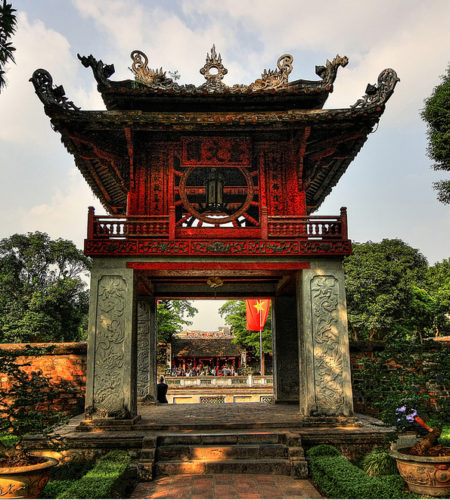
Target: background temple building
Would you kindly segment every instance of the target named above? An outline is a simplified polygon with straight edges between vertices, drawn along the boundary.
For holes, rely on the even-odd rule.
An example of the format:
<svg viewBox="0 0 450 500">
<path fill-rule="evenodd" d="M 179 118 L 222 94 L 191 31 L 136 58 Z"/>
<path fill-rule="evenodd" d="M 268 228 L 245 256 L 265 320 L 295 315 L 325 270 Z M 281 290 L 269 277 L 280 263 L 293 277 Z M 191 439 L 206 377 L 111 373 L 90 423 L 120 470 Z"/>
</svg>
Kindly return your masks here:
<svg viewBox="0 0 450 500">
<path fill-rule="evenodd" d="M 273 345 L 274 401 L 296 403 L 303 418 L 347 418 L 353 415 L 344 277 L 341 260 L 353 250 L 347 232 L 347 215 L 345 207 L 336 215 L 314 215 L 375 128 L 399 79 L 393 69 L 382 70 L 376 84 L 367 85 L 366 94 L 346 109 L 323 109 L 340 67 L 348 65 L 348 58 L 338 56 L 316 68 L 317 80 L 288 80 L 293 68 L 293 57 L 286 53 L 278 59 L 276 69 L 266 70 L 251 85 L 226 85 L 223 80 L 228 72 L 214 46 L 200 71 L 206 80 L 201 86 L 178 84 L 161 69 L 150 69 L 147 56 L 139 50 L 131 53 L 134 80 L 110 81 L 115 68 L 91 57 L 78 57 L 84 66 L 91 68 L 106 107 L 103 111 L 82 111 L 66 97 L 62 86 L 55 86 L 48 71 L 37 69 L 31 80 L 55 131 L 60 132 L 63 144 L 74 157 L 79 169 L 108 214 L 99 216 L 90 207 L 85 253 L 93 258 L 91 280 L 85 425 L 127 419 L 132 426 L 138 417 L 138 398 L 154 398 L 156 383 L 156 301 L 162 299 L 271 298 L 273 307 Z"/>
<path fill-rule="evenodd" d="M 172 340 L 171 345 L 171 368 L 184 368 L 191 367 L 195 370 L 198 366 L 200 370 L 206 366 L 211 369 L 214 367 L 216 371 L 220 370 L 226 365 L 233 366 L 236 370 L 242 366 L 246 366 L 246 352 L 233 342 L 234 337 L 227 326 L 216 332 L 194 331 L 186 330 L 175 335 Z"/>
</svg>

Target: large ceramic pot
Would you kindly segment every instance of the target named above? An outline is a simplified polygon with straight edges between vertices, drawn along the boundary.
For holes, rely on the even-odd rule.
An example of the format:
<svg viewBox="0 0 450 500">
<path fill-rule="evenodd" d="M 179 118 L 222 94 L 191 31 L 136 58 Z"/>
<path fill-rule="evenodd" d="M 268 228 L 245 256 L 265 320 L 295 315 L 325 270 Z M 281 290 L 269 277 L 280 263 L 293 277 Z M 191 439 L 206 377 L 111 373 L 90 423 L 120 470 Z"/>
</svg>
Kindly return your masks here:
<svg viewBox="0 0 450 500">
<path fill-rule="evenodd" d="M 47 483 L 49 479 L 51 468 L 57 464 L 58 460 L 48 457 L 42 457 L 46 461 L 34 465 L 15 467 L 0 467 L 0 498 L 37 498 L 40 493 Z"/>
<path fill-rule="evenodd" d="M 407 454 L 408 448 L 405 448 L 391 451 L 391 456 L 396 459 L 397 465 L 399 472 L 408 485 L 409 489 L 413 492 L 423 495 L 442 497 L 448 497 L 450 494 L 450 455 L 437 457 L 418 456 Z"/>
</svg>

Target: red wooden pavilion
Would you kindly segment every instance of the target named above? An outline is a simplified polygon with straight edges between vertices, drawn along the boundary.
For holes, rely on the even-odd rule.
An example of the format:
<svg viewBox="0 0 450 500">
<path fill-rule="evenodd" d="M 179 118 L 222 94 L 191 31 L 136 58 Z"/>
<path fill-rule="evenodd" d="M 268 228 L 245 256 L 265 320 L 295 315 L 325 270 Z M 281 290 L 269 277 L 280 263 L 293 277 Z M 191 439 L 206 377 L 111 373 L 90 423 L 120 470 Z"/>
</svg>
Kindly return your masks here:
<svg viewBox="0 0 450 500">
<path fill-rule="evenodd" d="M 398 80 L 394 70 L 387 68 L 354 105 L 344 109 L 323 109 L 340 67 L 347 66 L 348 58 L 337 56 L 316 69 L 317 81 L 289 80 L 293 59 L 288 53 L 279 57 L 276 70 L 265 71 L 252 85 L 226 85 L 223 80 L 227 71 L 214 46 L 200 71 L 206 77 L 203 86 L 180 85 L 162 70 L 150 69 L 146 55 L 137 50 L 131 53 L 134 80 L 110 81 L 115 68 L 91 57 L 79 57 L 82 64 L 92 69 L 107 110 L 103 111 L 82 111 L 66 98 L 62 86 L 54 86 L 49 72 L 39 69 L 31 79 L 55 130 L 61 134 L 62 141 L 108 214 L 98 216 L 90 207 L 85 253 L 93 258 L 88 352 L 87 419 L 136 419 L 138 397 L 149 398 L 155 395 L 156 371 L 156 300 L 183 298 L 273 298 L 274 350 L 274 389 L 276 402 L 298 402 L 301 415 L 351 416 L 352 406 L 345 295 L 341 260 L 351 252 L 345 207 L 335 216 L 314 215 L 377 124 Z"/>
</svg>

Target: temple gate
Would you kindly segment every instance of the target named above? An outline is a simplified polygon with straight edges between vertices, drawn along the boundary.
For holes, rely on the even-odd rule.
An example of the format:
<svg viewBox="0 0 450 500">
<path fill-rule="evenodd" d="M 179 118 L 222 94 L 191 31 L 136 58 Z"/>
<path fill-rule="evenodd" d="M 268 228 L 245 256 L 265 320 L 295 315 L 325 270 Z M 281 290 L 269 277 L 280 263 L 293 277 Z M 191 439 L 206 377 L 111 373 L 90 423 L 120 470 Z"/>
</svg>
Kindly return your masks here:
<svg viewBox="0 0 450 500">
<path fill-rule="evenodd" d="M 91 57 L 78 57 L 83 65 L 92 69 L 107 111 L 82 111 L 66 98 L 63 87 L 54 87 L 50 74 L 42 69 L 35 71 L 31 80 L 49 118 L 91 188 L 109 215 L 96 215 L 90 207 L 85 253 L 93 258 L 90 301 L 86 416 L 90 419 L 135 419 L 138 415 L 138 399 L 149 399 L 155 396 L 156 374 L 156 299 L 271 298 L 273 302 L 274 348 L 274 394 L 276 403 L 295 402 L 302 416 L 351 416 L 353 411 L 348 344 L 346 303 L 342 259 L 351 252 L 345 207 L 335 216 L 312 215 L 337 183 L 378 122 L 398 80 L 395 70 L 387 69 L 380 74 L 376 85 L 368 85 L 365 96 L 347 109 L 321 109 L 333 87 L 338 68 L 347 66 L 348 58 L 338 56 L 315 69 L 318 81 L 288 81 L 293 59 L 288 53 L 278 58 L 277 69 L 266 71 L 253 84 L 228 86 L 222 81 L 227 71 L 214 46 L 200 71 L 206 80 L 202 86 L 179 85 L 162 70 L 149 69 L 147 56 L 138 50 L 131 53 L 134 80 L 110 81 L 115 68 Z"/>
</svg>

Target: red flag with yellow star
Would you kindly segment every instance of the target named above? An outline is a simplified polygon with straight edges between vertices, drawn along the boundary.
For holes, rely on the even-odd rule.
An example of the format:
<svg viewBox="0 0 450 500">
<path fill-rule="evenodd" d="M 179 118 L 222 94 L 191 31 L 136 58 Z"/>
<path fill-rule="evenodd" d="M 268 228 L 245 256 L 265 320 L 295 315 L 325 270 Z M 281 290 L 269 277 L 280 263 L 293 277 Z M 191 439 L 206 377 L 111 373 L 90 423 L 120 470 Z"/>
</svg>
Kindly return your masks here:
<svg viewBox="0 0 450 500">
<path fill-rule="evenodd" d="M 258 331 L 262 330 L 264 326 L 268 316 L 270 305 L 270 299 L 250 299 L 246 301 L 246 308 L 247 330 Z"/>
</svg>

